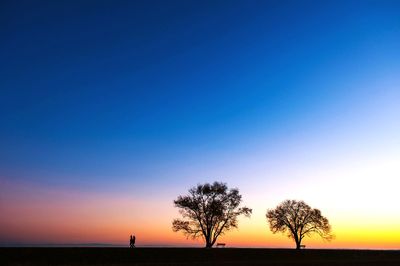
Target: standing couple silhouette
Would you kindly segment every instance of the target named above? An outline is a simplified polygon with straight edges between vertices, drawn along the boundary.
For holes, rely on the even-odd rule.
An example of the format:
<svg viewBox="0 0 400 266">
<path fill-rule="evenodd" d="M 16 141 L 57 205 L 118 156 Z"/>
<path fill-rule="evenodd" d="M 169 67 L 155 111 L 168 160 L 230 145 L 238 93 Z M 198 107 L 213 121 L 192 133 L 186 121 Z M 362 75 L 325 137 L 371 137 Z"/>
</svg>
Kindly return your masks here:
<svg viewBox="0 0 400 266">
<path fill-rule="evenodd" d="M 135 242 L 136 238 L 135 235 L 130 235 L 130 248 L 134 248 L 135 246 Z"/>
</svg>

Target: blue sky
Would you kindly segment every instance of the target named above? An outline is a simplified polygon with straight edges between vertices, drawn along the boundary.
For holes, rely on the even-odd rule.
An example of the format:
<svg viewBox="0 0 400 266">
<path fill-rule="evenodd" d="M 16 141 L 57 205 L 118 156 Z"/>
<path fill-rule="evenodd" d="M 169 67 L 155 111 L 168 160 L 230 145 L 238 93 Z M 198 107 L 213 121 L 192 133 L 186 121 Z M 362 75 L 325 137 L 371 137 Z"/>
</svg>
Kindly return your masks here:
<svg viewBox="0 0 400 266">
<path fill-rule="evenodd" d="M 369 144 L 370 135 L 384 139 L 391 131 L 373 132 L 395 126 L 398 115 L 400 40 L 399 2 L 393 1 L 104 1 L 56 1 L 9 1 L 1 4 L 2 41 L 0 45 L 1 76 L 0 81 L 0 173 L 2 178 L 87 189 L 119 190 L 128 184 L 137 187 L 188 180 L 182 187 L 208 179 L 229 178 L 238 160 L 262 153 L 266 157 L 287 152 L 287 146 L 319 149 L 332 149 L 326 142 L 328 133 L 340 129 L 336 145 L 348 145 L 347 140 L 353 135 Z M 367 115 L 372 113 L 378 117 L 371 120 Z"/>
</svg>

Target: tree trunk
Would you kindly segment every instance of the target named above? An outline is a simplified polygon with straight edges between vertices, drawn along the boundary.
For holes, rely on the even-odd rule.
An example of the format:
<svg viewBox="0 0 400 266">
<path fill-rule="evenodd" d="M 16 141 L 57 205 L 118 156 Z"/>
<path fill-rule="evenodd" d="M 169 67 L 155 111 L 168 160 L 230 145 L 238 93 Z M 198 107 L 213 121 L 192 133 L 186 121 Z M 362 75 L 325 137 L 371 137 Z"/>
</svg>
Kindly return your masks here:
<svg viewBox="0 0 400 266">
<path fill-rule="evenodd" d="M 296 243 L 296 248 L 297 250 L 301 249 L 301 240 L 297 240 L 295 241 Z"/>
<path fill-rule="evenodd" d="M 212 246 L 211 237 L 210 236 L 206 236 L 205 238 L 206 242 L 206 246 L 204 247 L 208 248 L 211 248 Z"/>
<path fill-rule="evenodd" d="M 301 238 L 300 238 L 296 236 L 295 235 L 295 239 L 294 237 L 296 245 L 296 249 L 299 250 L 301 247 Z"/>
<path fill-rule="evenodd" d="M 295 241 L 296 246 L 296 250 L 299 250 L 300 249 L 301 239 L 297 234 L 296 231 L 291 229 L 292 236 L 294 241 Z"/>
</svg>

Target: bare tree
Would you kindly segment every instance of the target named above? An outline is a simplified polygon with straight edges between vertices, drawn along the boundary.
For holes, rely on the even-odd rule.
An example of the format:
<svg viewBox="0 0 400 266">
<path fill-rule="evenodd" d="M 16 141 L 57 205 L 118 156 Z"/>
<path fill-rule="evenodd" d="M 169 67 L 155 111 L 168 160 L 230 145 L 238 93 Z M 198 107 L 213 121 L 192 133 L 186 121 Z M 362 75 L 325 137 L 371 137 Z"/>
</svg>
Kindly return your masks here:
<svg viewBox="0 0 400 266">
<path fill-rule="evenodd" d="M 268 210 L 266 216 L 270 226 L 270 230 L 274 233 L 280 232 L 284 233 L 288 233 L 288 237 L 293 239 L 296 244 L 296 249 L 300 249 L 301 245 L 301 242 L 305 236 L 309 236 L 316 233 L 324 239 L 330 241 L 333 237 L 328 219 L 321 215 L 321 211 L 317 209 L 313 209 L 303 201 L 287 200 L 278 205 L 275 209 Z"/>
<path fill-rule="evenodd" d="M 176 219 L 173 221 L 172 228 L 174 232 L 182 231 L 186 236 L 194 239 L 199 237 L 203 237 L 206 243 L 206 248 L 211 248 L 215 243 L 218 237 L 224 234 L 225 232 L 238 227 L 238 222 L 237 217 L 243 214 L 248 217 L 251 215 L 252 209 L 245 207 L 240 207 L 242 198 L 237 188 L 229 189 L 225 183 L 215 182 L 212 184 L 207 183 L 198 185 L 189 190 L 189 194 L 184 196 L 179 196 L 174 202 L 175 207 L 179 208 L 183 219 Z"/>
</svg>

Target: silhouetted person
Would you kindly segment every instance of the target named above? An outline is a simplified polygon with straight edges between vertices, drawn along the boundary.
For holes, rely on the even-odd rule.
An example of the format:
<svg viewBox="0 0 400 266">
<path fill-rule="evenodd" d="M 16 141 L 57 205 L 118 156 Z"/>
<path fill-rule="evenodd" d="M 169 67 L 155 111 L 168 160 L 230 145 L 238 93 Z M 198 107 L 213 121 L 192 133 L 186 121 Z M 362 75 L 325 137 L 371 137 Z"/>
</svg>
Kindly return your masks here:
<svg viewBox="0 0 400 266">
<path fill-rule="evenodd" d="M 133 235 L 131 235 L 130 238 L 130 248 L 134 248 L 135 247 L 135 243 L 136 237 Z"/>
</svg>

